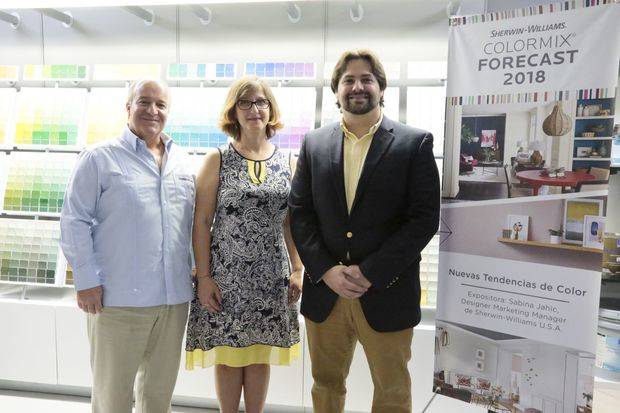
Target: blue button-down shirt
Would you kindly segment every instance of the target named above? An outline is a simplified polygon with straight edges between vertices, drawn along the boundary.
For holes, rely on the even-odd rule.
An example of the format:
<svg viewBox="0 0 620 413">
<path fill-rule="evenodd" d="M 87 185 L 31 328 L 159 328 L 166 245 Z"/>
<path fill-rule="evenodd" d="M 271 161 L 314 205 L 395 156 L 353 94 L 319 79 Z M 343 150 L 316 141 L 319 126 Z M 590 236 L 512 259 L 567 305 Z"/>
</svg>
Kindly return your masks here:
<svg viewBox="0 0 620 413">
<path fill-rule="evenodd" d="M 103 305 L 141 307 L 178 304 L 189 301 L 192 297 L 190 245 L 194 203 L 194 177 L 189 168 L 188 155 L 168 137 L 163 137 L 165 153 L 161 171 L 144 143 L 126 127 L 122 136 L 85 150 L 81 154 L 68 184 L 61 216 L 61 247 L 73 271 L 76 290 L 88 289 L 99 285 L 103 285 Z"/>
</svg>

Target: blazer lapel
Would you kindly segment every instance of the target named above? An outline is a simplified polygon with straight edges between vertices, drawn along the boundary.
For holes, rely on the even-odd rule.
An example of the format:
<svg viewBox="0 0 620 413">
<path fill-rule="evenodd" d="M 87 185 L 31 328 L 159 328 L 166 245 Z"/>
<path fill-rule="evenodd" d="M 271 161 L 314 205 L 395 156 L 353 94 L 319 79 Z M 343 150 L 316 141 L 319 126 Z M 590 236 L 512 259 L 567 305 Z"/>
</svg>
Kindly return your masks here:
<svg viewBox="0 0 620 413">
<path fill-rule="evenodd" d="M 345 215 L 348 216 L 344 183 L 344 170 L 343 147 L 343 133 L 339 125 L 338 125 L 333 128 L 329 141 L 330 149 L 330 165 L 336 192 L 340 202 L 341 208 Z"/>
<path fill-rule="evenodd" d="M 371 144 L 366 157 L 360 178 L 357 187 L 354 201 L 352 207 L 351 211 L 352 213 L 364 192 L 371 177 L 376 167 L 394 139 L 392 132 L 393 130 L 390 126 L 389 120 L 384 116 L 382 123 L 373 136 Z"/>
</svg>

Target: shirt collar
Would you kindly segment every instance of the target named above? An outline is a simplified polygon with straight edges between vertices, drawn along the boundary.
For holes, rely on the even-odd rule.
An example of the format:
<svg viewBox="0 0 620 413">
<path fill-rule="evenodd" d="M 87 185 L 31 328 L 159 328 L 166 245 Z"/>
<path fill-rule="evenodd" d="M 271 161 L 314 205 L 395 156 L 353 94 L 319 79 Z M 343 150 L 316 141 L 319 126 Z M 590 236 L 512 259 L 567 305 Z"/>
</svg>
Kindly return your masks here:
<svg viewBox="0 0 620 413">
<path fill-rule="evenodd" d="M 383 120 L 383 112 L 381 109 L 380 116 L 378 122 L 371 126 L 368 132 L 364 135 L 362 136 L 374 135 L 380 126 Z M 358 138 L 356 135 L 349 131 L 344 122 L 344 118 L 341 118 L 340 125 L 341 128 L 346 136 L 351 138 L 360 139 L 363 137 Z"/>
<path fill-rule="evenodd" d="M 128 125 L 125 125 L 124 131 L 121 137 L 121 140 L 127 143 L 134 151 L 138 151 L 138 141 L 144 142 L 140 138 L 131 131 Z M 160 135 L 160 139 L 161 139 L 167 151 L 169 151 L 171 146 L 173 142 L 172 138 L 166 134 L 162 132 Z"/>
</svg>

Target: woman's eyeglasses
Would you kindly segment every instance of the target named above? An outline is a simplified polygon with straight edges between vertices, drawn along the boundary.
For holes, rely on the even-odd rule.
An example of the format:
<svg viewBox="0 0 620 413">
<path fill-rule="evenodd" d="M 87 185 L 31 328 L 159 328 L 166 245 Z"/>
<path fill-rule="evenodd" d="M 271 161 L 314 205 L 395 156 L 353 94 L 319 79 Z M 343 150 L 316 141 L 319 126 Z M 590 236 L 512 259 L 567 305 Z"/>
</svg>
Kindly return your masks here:
<svg viewBox="0 0 620 413">
<path fill-rule="evenodd" d="M 251 105 L 255 105 L 257 109 L 266 109 L 270 107 L 270 103 L 269 100 L 265 99 L 259 99 L 255 101 L 241 99 L 239 100 L 238 100 L 236 104 L 239 109 L 244 110 L 248 110 L 253 106 Z"/>
</svg>

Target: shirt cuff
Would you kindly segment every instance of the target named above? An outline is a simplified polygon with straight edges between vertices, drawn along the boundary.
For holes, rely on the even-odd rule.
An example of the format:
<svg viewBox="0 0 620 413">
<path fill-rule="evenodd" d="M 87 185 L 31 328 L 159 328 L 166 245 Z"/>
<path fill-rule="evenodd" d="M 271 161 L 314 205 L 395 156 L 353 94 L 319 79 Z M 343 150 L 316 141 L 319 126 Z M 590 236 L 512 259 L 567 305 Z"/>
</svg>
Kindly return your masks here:
<svg viewBox="0 0 620 413">
<path fill-rule="evenodd" d="M 83 265 L 78 268 L 74 268 L 73 271 L 75 289 L 79 291 L 95 287 L 102 285 L 102 281 L 97 274 L 97 269 L 95 264 L 90 262 Z"/>
</svg>

